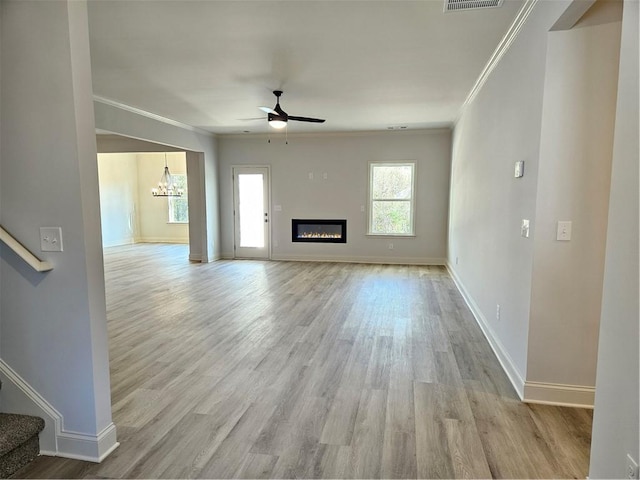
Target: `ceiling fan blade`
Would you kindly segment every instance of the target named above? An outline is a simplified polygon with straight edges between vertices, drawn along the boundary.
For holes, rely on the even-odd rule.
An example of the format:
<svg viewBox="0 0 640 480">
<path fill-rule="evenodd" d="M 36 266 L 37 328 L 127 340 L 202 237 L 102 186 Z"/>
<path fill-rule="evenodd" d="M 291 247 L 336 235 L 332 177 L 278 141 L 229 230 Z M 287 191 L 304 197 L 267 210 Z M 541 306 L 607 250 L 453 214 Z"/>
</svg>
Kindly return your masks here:
<svg viewBox="0 0 640 480">
<path fill-rule="evenodd" d="M 324 123 L 326 119 L 322 119 L 306 117 L 295 116 L 289 115 L 288 118 L 289 120 L 293 120 L 305 122 L 320 123 Z"/>
<path fill-rule="evenodd" d="M 247 121 L 264 120 L 268 118 L 266 117 L 254 117 L 250 118 L 244 118 L 236 119 L 239 121 Z"/>
<path fill-rule="evenodd" d="M 278 114 L 277 113 L 274 109 L 273 109 L 269 107 L 261 106 L 258 107 L 258 108 L 266 113 Z"/>
</svg>

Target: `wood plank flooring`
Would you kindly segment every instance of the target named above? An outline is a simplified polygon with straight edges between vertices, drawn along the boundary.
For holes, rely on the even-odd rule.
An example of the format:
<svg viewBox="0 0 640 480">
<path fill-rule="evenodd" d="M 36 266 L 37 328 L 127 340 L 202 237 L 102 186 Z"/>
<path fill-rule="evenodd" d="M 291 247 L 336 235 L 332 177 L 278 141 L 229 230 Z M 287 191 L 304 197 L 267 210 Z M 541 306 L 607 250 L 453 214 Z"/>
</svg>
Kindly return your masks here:
<svg viewBox="0 0 640 480">
<path fill-rule="evenodd" d="M 592 415 L 590 410 L 521 404 L 444 267 L 360 265 L 356 264 L 246 261 L 221 261 L 205 265 L 188 263 L 186 245 L 135 245 L 105 249 L 105 261 L 113 415 L 121 446 L 101 464 L 42 456 L 15 476 L 26 478 L 585 478 L 587 474 Z"/>
</svg>

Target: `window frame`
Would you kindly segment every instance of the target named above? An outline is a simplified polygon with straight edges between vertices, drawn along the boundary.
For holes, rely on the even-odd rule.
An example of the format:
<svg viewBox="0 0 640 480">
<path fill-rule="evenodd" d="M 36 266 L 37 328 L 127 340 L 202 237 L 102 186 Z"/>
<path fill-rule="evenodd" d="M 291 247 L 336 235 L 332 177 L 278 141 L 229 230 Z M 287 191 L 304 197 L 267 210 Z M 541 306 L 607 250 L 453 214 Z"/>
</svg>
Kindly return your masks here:
<svg viewBox="0 0 640 480">
<path fill-rule="evenodd" d="M 167 197 L 167 213 L 168 217 L 167 224 L 174 225 L 189 225 L 189 218 L 185 221 L 178 221 L 172 220 L 173 202 L 180 199 L 183 199 L 187 201 L 187 207 L 188 205 L 187 175 L 184 173 L 171 174 L 174 180 L 178 177 L 184 177 L 184 194 L 179 197 Z M 188 207 L 187 209 L 187 218 L 188 216 Z"/>
<path fill-rule="evenodd" d="M 369 174 L 368 179 L 368 202 L 367 225 L 367 236 L 382 237 L 415 237 L 415 218 L 417 162 L 413 160 L 399 160 L 397 161 L 371 161 L 368 165 Z M 373 199 L 373 180 L 375 167 L 403 167 L 405 166 L 411 167 L 411 194 L 410 199 L 406 200 L 402 199 Z M 373 204 L 377 201 L 405 201 L 409 203 L 410 213 L 409 212 L 410 233 L 380 233 L 372 231 L 373 221 Z"/>
</svg>

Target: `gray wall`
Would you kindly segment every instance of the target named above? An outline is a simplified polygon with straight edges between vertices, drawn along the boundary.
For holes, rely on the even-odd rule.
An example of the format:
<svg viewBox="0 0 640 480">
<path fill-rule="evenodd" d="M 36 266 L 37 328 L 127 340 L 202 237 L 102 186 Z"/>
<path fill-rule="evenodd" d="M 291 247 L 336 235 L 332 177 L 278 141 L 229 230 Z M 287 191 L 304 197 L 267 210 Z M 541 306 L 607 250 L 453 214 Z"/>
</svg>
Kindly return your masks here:
<svg viewBox="0 0 640 480">
<path fill-rule="evenodd" d="M 620 66 L 609 215 L 597 374 L 590 470 L 589 478 L 627 478 L 625 467 L 627 453 L 640 462 L 639 427 L 639 324 L 639 244 L 639 134 L 640 128 L 638 115 L 639 95 L 639 9 L 637 0 L 626 0 L 624 4 L 620 60 Z"/>
<path fill-rule="evenodd" d="M 549 33 L 537 189 L 530 320 L 527 367 L 527 381 L 569 385 L 594 386 L 595 380 L 607 223 L 620 42 L 620 21 Z M 572 220 L 572 237 L 570 241 L 556 241 L 557 221 Z"/>
<path fill-rule="evenodd" d="M 109 449 L 115 445 L 115 431 L 112 427 L 99 203 L 97 184 L 98 180 L 86 9 L 85 2 L 33 2 L 9 1 L 1 3 L 2 15 L 1 166 L 2 170 L 0 223 L 30 250 L 54 265 L 54 270 L 46 274 L 35 273 L 4 246 L 0 247 L 0 305 L 1 331 L 0 354 L 3 361 L 47 400 L 63 416 L 62 433 L 59 443 L 62 452 L 95 457 L 101 455 L 100 444 L 102 436 L 110 428 Z M 39 230 L 40 226 L 61 226 L 65 251 L 58 253 L 40 253 Z M 21 405 L 3 404 L 3 408 L 20 409 Z"/>
<path fill-rule="evenodd" d="M 569 2 L 538 2 L 519 34 L 475 98 L 468 105 L 454 129 L 449 241 L 449 262 L 453 273 L 519 394 L 526 400 L 592 406 L 593 400 L 606 229 L 617 76 L 620 25 L 606 8 L 599 11 L 608 24 L 599 24 L 598 15 L 591 15 L 589 22 L 576 29 L 550 32 L 560 19 L 570 27 L 579 17 L 570 22 L 566 15 Z M 556 241 L 556 227 L 559 220 L 573 221 L 573 234 L 571 242 Z M 514 163 L 525 160 L 525 176 L 514 179 Z M 521 219 L 530 219 L 530 238 L 521 237 Z"/>
<path fill-rule="evenodd" d="M 521 219 L 535 219 L 545 69 L 548 31 L 569 3 L 559 2 L 538 2 L 515 40 L 475 98 L 467 107 L 454 129 L 453 142 L 448 261 L 452 271 L 481 321 L 511 379 L 522 395 L 526 376 L 532 265 L 533 261 L 533 238 L 536 234 L 536 226 L 532 225 L 530 238 L 520 237 Z M 525 161 L 525 176 L 518 179 L 514 178 L 515 161 Z M 499 321 L 496 314 L 498 303 L 501 307 Z"/>
<path fill-rule="evenodd" d="M 264 136 L 223 136 L 219 138 L 222 251 L 224 257 L 233 257 L 233 210 L 232 165 L 271 165 L 271 197 L 272 259 L 340 260 L 400 263 L 443 263 L 446 256 L 447 217 L 450 161 L 450 130 L 313 135 L 289 135 L 289 144 L 285 144 L 283 135 L 273 135 L 269 144 Z M 391 160 L 416 160 L 416 236 L 410 238 L 366 236 L 367 217 L 368 165 L 370 161 L 386 161 Z M 347 218 L 347 244 L 292 243 L 291 238 L 291 218 Z M 274 205 L 281 205 L 282 211 L 275 211 Z M 388 249 L 393 242 L 393 250 Z"/>
</svg>

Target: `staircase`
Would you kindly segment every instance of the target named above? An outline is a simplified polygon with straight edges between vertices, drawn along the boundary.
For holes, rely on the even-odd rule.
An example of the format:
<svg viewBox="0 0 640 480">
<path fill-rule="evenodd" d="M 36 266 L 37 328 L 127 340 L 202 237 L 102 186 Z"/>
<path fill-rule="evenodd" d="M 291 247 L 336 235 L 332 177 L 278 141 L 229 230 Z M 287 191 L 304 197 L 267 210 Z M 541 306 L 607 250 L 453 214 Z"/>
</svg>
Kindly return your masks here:
<svg viewBox="0 0 640 480">
<path fill-rule="evenodd" d="M 39 434 L 43 429 L 45 425 L 44 420 L 38 417 L 24 415 L 0 413 L 0 478 L 8 478 L 15 472 L 35 459 L 39 454 Z"/>
</svg>

